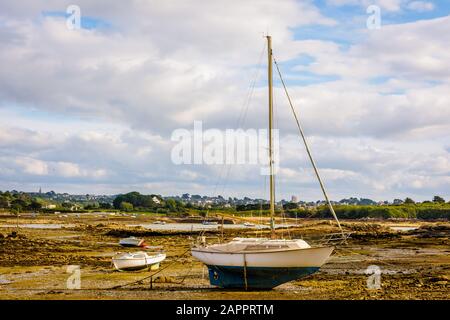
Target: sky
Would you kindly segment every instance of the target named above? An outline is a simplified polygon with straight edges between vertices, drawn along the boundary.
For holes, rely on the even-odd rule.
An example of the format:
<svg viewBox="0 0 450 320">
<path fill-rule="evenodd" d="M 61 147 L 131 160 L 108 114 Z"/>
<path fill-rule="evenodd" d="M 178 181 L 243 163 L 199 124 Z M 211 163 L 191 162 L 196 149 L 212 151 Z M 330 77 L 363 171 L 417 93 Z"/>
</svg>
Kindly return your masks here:
<svg viewBox="0 0 450 320">
<path fill-rule="evenodd" d="M 49 191 L 89 194 L 115 194 L 133 191 L 166 195 L 194 194 L 268 198 L 267 176 L 260 175 L 260 166 L 248 164 L 235 165 L 175 164 L 170 157 L 176 142 L 170 138 L 176 129 L 192 130 L 194 121 L 201 121 L 205 129 L 267 128 L 267 92 L 265 44 L 264 34 L 273 36 L 273 51 L 281 69 L 313 154 L 331 198 L 337 200 L 352 196 L 381 200 L 408 197 L 423 201 L 437 195 L 450 199 L 450 0 L 310 0 L 188 1 L 32 0 L 26 1 L 1 1 L 0 6 L 0 190 Z M 294 194 L 301 200 L 323 199 L 279 81 L 275 77 L 274 86 L 275 127 L 279 129 L 280 159 L 276 180 L 276 197 L 289 199 Z M 67 23 L 74 16 L 66 10 L 71 5 L 79 6 L 81 16 L 80 28 L 68 28 Z M 379 7 L 379 28 L 373 28 L 373 11 L 367 9 L 372 5 Z"/>
</svg>

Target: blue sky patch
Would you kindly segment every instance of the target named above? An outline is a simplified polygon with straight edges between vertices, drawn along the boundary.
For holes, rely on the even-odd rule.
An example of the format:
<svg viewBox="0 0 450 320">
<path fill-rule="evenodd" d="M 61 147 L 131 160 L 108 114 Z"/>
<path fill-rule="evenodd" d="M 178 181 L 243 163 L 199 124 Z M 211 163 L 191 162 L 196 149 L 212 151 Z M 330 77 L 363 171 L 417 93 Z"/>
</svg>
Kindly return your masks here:
<svg viewBox="0 0 450 320">
<path fill-rule="evenodd" d="M 109 28 L 111 27 L 110 23 L 102 19 L 93 17 L 85 16 L 82 13 L 80 22 L 81 28 L 89 30 L 96 29 L 102 29 Z M 42 14 L 45 17 L 57 17 L 66 19 L 70 17 L 72 15 L 62 11 L 43 11 Z"/>
<path fill-rule="evenodd" d="M 368 82 L 370 84 L 376 85 L 383 84 L 387 82 L 392 78 L 388 76 L 378 76 L 376 77 L 370 78 Z"/>
</svg>

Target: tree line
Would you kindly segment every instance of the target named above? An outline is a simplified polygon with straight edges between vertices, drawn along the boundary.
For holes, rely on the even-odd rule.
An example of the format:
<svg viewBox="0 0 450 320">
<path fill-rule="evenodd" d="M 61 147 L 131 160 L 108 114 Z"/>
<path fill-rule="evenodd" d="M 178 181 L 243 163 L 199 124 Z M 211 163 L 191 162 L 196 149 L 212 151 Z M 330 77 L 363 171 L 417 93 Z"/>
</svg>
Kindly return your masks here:
<svg viewBox="0 0 450 320">
<path fill-rule="evenodd" d="M 209 212 L 222 212 L 235 213 L 239 215 L 269 215 L 269 203 L 238 205 L 233 208 L 225 208 L 219 205 L 213 205 L 208 209 L 200 207 L 174 199 L 163 199 L 159 194 L 143 195 L 136 191 L 116 196 L 112 205 L 108 203 L 86 203 L 77 210 L 105 210 L 136 211 L 162 213 L 175 213 L 182 214 L 193 213 L 205 215 Z M 401 204 L 383 205 L 335 205 L 334 210 L 340 219 L 382 218 L 450 219 L 450 203 L 446 203 L 444 198 L 435 195 L 432 201 L 425 201 L 421 203 L 417 203 L 410 198 L 406 198 Z M 31 197 L 28 193 L 20 192 L 0 192 L 0 209 L 5 209 L 13 213 L 18 213 L 24 211 L 52 211 L 45 208 L 46 201 L 38 197 Z M 327 218 L 331 217 L 328 207 L 324 205 L 316 207 L 300 207 L 295 203 L 286 203 L 281 207 L 276 206 L 276 215 L 283 213 L 288 217 L 309 218 Z M 73 211 L 73 203 L 64 202 L 58 204 L 55 210 L 62 211 Z"/>
<path fill-rule="evenodd" d="M 168 199 L 164 200 L 160 195 L 150 194 L 152 195 L 144 195 L 135 191 L 124 194 L 119 195 L 114 199 L 113 204 L 114 208 L 119 210 L 126 211 L 153 211 L 157 213 L 184 212 L 190 207 L 184 204 L 183 202 L 172 199 Z"/>
<path fill-rule="evenodd" d="M 421 203 L 417 203 L 410 198 L 406 198 L 402 204 L 380 205 L 334 205 L 333 207 L 336 214 L 340 219 L 357 219 L 368 218 L 381 219 L 396 218 L 439 219 L 445 219 L 450 220 L 450 203 L 446 203 L 444 198 L 439 196 L 435 196 L 432 201 L 425 201 Z M 308 218 L 329 218 L 332 216 L 328 206 L 324 205 L 313 207 L 299 207 L 294 203 L 286 203 L 282 207 L 277 207 L 275 212 L 278 216 L 284 213 L 287 217 Z M 268 204 L 258 205 L 244 205 L 236 207 L 236 211 L 241 214 L 247 215 L 251 214 L 256 215 L 269 215 Z"/>
<path fill-rule="evenodd" d="M 27 193 L 12 193 L 8 191 L 4 192 L 0 192 L 0 208 L 5 209 L 9 209 L 10 212 L 17 213 L 25 210 L 36 211 L 41 209 L 43 205 L 43 201 L 41 199 L 35 198 L 30 197 Z"/>
</svg>

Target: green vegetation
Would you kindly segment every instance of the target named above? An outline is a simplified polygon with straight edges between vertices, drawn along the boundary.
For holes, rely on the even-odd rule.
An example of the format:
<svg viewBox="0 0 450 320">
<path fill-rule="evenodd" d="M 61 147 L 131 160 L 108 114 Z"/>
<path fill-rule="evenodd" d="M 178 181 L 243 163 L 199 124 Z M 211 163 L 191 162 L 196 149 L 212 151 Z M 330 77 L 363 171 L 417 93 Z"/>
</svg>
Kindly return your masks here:
<svg viewBox="0 0 450 320">
<path fill-rule="evenodd" d="M 253 210 L 251 211 L 265 210 L 269 210 L 269 204 L 267 203 L 263 204 L 255 204 L 237 205 L 236 207 L 236 211 L 239 212 L 244 211 L 248 211 Z"/>
<path fill-rule="evenodd" d="M 40 197 L 32 197 L 27 193 L 23 192 L 11 191 L 6 191 L 4 192 L 0 191 L 0 210 L 5 210 L 11 213 L 16 215 L 22 212 L 53 212 L 57 211 L 64 212 L 69 212 L 73 211 L 84 212 L 83 207 L 77 204 L 72 203 L 68 202 L 58 202 L 46 200 Z M 89 205 L 95 206 L 92 204 L 88 204 L 84 209 L 89 209 Z M 98 204 L 97 207 L 98 210 Z"/>
<path fill-rule="evenodd" d="M 373 218 L 379 219 L 398 218 L 415 218 L 428 220 L 429 219 L 450 219 L 450 204 L 442 203 L 438 204 L 434 203 L 427 203 L 423 204 L 410 204 L 394 205 L 372 206 L 348 205 L 333 206 L 338 218 L 345 219 L 350 219 Z M 316 208 L 303 208 L 287 210 L 286 214 L 291 217 L 295 216 L 300 217 L 320 218 L 331 217 L 331 214 L 327 206 L 321 206 Z"/>
<path fill-rule="evenodd" d="M 120 203 L 119 208 L 123 211 L 132 211 L 134 207 L 133 204 L 132 204 L 128 202 L 123 201 L 121 202 Z"/>
<path fill-rule="evenodd" d="M 11 213 L 17 214 L 23 211 L 37 211 L 41 209 L 43 205 L 43 201 L 38 198 L 32 198 L 28 195 L 24 193 L 12 193 L 7 191 L 5 192 L 0 192 L 0 209 L 9 209 Z"/>
<path fill-rule="evenodd" d="M 211 216 L 217 214 L 231 214 L 248 217 L 250 216 L 269 215 L 269 204 L 241 204 L 234 206 L 222 203 L 211 203 L 206 206 L 169 198 L 164 199 L 158 194 L 145 195 L 135 192 L 119 195 L 114 199 L 113 204 L 94 201 L 90 199 L 83 202 L 57 201 L 35 197 L 23 192 L 12 191 L 0 192 L 0 210 L 5 210 L 16 215 L 22 212 L 57 212 L 86 212 L 90 210 L 97 211 L 114 211 L 137 212 L 144 214 L 163 214 Z M 340 219 L 353 219 L 372 218 L 377 219 L 400 218 L 414 218 L 427 220 L 440 219 L 450 219 L 450 202 L 446 203 L 444 198 L 435 195 L 431 201 L 417 202 L 410 198 L 404 200 L 396 199 L 393 204 L 376 205 L 372 200 L 368 199 L 363 203 L 371 203 L 366 205 L 359 203 L 354 205 L 351 200 L 359 200 L 355 198 L 347 199 L 351 204 L 333 206 L 337 215 Z M 276 214 L 281 215 L 283 211 L 288 217 L 309 218 L 330 218 L 331 215 L 327 206 L 301 206 L 297 203 L 290 202 L 283 205 L 283 210 L 276 206 Z"/>
<path fill-rule="evenodd" d="M 397 199 L 396 203 L 401 204 L 379 205 L 334 205 L 333 207 L 339 219 L 361 219 L 365 218 L 382 219 L 396 218 L 417 219 L 431 220 L 436 219 L 446 219 L 450 220 L 450 202 L 445 203 L 445 199 L 439 196 L 435 196 L 432 201 L 425 201 L 422 203 L 417 203 L 410 198 L 406 198 L 404 201 Z M 327 205 L 323 205 L 316 207 L 300 207 L 295 203 L 287 203 L 283 205 L 283 211 L 287 217 L 308 218 L 329 218 L 332 216 Z M 252 215 L 256 216 L 269 214 L 268 205 L 244 205 L 236 207 L 236 214 L 243 216 L 248 216 Z M 275 213 L 279 216 L 282 212 L 281 208 L 277 208 Z"/>
<path fill-rule="evenodd" d="M 445 202 L 444 198 L 441 197 L 436 195 L 435 197 L 434 195 L 433 202 L 438 203 L 445 203 Z"/>
<path fill-rule="evenodd" d="M 153 194 L 149 195 L 143 195 L 138 192 L 130 192 L 130 193 L 118 195 L 113 201 L 113 205 L 115 209 L 119 209 L 125 211 L 134 211 L 162 213 L 182 213 L 186 212 L 186 207 L 184 203 L 171 199 L 164 200 L 161 196 Z"/>
</svg>

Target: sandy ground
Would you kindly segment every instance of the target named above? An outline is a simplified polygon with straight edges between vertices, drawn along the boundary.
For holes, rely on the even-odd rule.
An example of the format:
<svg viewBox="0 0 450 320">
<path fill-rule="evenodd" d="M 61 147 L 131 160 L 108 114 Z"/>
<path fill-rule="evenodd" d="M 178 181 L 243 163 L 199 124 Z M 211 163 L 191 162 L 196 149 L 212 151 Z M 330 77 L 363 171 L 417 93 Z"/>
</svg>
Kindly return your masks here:
<svg viewBox="0 0 450 320">
<path fill-rule="evenodd" d="M 450 224 L 443 222 L 401 221 L 343 221 L 344 228 L 353 233 L 347 244 L 338 246 L 328 263 L 317 273 L 301 280 L 288 283 L 268 291 L 249 291 L 225 290 L 210 286 L 206 269 L 189 254 L 189 249 L 199 233 L 182 232 L 172 233 L 156 232 L 138 227 L 130 228 L 125 225 L 152 221 L 157 219 L 149 216 L 127 217 L 112 217 L 93 214 L 79 217 L 72 215 L 65 217 L 51 216 L 21 217 L 18 223 L 62 223 L 70 226 L 59 229 L 36 229 L 11 227 L 17 220 L 6 216 L 0 218 L 0 299 L 450 299 Z M 118 272 L 111 267 L 111 257 L 115 252 L 127 250 L 117 244 L 120 237 L 127 235 L 143 236 L 150 246 L 163 246 L 168 258 L 161 264 L 160 272 L 152 277 L 152 289 L 148 277 L 156 271 Z M 325 233 L 337 232 L 335 226 L 329 221 L 301 219 L 299 227 L 278 231 L 280 234 L 309 239 Z M 80 266 L 81 289 L 68 289 L 67 284 L 72 274 L 67 272 L 69 264 Z M 368 289 L 368 283 L 372 278 L 365 272 L 369 266 L 377 266 L 381 272 L 379 289 Z M 225 238 L 230 239 L 235 236 L 254 236 L 254 231 L 246 230 L 239 232 L 235 230 L 225 231 Z M 390 229 L 392 225 L 418 227 L 411 231 L 397 231 Z M 212 232 L 207 235 L 210 242 L 216 241 L 219 233 Z M 11 237 L 12 231 L 17 231 L 17 237 Z M 131 283 L 146 278 L 142 282 Z"/>
</svg>

